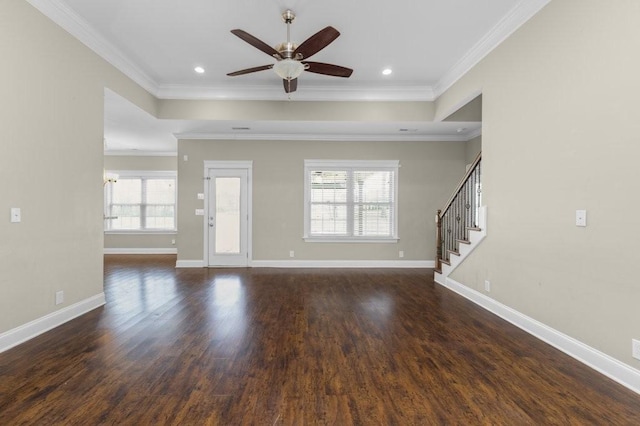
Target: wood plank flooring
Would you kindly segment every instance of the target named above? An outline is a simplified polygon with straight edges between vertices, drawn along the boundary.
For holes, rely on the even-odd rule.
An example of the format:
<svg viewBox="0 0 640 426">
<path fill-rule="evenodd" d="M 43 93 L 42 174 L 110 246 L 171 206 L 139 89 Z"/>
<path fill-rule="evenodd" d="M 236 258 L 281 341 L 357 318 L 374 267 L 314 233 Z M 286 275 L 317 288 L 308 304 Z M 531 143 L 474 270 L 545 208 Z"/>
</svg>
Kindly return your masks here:
<svg viewBox="0 0 640 426">
<path fill-rule="evenodd" d="M 286 269 L 175 269 L 175 256 L 105 256 L 105 288 L 108 304 L 0 355 L 0 425 L 82 425 L 105 424 L 142 425 L 369 425 L 640 425 L 640 396 L 619 385 L 434 283 L 432 270 L 402 269 L 350 270 Z"/>
</svg>

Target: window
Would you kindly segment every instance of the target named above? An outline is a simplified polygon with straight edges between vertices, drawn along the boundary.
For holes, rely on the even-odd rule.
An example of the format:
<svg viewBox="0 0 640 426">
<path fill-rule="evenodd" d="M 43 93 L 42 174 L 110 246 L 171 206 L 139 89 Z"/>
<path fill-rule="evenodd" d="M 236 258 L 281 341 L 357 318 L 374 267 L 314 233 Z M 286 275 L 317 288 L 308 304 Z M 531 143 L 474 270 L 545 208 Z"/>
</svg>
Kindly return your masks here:
<svg viewBox="0 0 640 426">
<path fill-rule="evenodd" d="M 145 232 L 162 231 L 174 231 L 176 227 L 176 172 L 151 172 L 117 171 L 118 177 L 117 181 L 105 184 L 105 231 L 141 231 Z"/>
<path fill-rule="evenodd" d="M 305 160 L 305 224 L 304 237 L 306 241 L 366 241 L 397 240 L 397 185 L 398 161 L 369 161 Z"/>
</svg>

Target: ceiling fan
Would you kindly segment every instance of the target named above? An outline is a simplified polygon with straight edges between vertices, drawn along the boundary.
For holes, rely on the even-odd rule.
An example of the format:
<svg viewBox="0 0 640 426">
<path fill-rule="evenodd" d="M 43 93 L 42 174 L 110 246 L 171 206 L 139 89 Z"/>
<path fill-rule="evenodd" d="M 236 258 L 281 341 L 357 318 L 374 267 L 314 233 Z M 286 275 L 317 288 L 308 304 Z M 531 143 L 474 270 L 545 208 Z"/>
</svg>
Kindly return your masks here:
<svg viewBox="0 0 640 426">
<path fill-rule="evenodd" d="M 243 30 L 238 29 L 230 30 L 233 34 L 253 46 L 276 59 L 276 63 L 246 69 L 226 74 L 230 76 L 237 76 L 265 70 L 272 69 L 283 79 L 285 93 L 291 93 L 297 91 L 297 80 L 303 71 L 332 76 L 349 78 L 352 73 L 352 69 L 336 65 L 324 63 L 307 61 L 306 60 L 333 42 L 340 34 L 335 28 L 328 26 L 313 35 L 298 46 L 290 41 L 290 26 L 295 18 L 295 14 L 290 9 L 282 13 L 282 18 L 287 25 L 287 41 L 278 45 L 274 48 Z"/>
</svg>

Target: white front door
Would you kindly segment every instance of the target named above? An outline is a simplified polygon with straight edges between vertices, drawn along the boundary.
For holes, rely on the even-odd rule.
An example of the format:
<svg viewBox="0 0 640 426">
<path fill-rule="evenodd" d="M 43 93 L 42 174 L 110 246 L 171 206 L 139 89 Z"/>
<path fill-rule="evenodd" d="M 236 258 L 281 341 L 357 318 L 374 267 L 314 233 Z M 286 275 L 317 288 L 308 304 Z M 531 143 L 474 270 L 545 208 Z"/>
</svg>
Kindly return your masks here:
<svg viewBox="0 0 640 426">
<path fill-rule="evenodd" d="M 206 219 L 208 262 L 208 266 L 247 266 L 249 258 L 249 212 L 248 208 L 249 202 L 249 170 L 245 168 L 208 168 L 207 180 L 208 184 L 208 206 Z"/>
</svg>

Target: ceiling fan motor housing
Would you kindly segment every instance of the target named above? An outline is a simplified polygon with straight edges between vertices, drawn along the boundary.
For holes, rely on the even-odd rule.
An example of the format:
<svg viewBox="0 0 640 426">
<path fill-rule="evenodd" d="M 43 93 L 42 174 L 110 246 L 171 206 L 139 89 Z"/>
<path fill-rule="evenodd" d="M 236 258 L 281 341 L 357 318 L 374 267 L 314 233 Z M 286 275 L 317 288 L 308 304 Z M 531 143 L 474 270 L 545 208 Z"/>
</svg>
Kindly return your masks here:
<svg viewBox="0 0 640 426">
<path fill-rule="evenodd" d="M 297 49 L 297 45 L 293 43 L 288 41 L 289 42 L 284 42 L 276 46 L 275 48 L 279 53 L 282 58 L 297 59 L 302 59 L 301 57 L 299 58 L 293 58 L 293 52 Z M 300 55 L 295 55 L 298 56 Z"/>
</svg>

